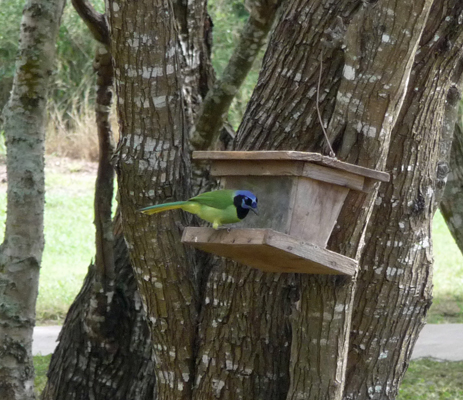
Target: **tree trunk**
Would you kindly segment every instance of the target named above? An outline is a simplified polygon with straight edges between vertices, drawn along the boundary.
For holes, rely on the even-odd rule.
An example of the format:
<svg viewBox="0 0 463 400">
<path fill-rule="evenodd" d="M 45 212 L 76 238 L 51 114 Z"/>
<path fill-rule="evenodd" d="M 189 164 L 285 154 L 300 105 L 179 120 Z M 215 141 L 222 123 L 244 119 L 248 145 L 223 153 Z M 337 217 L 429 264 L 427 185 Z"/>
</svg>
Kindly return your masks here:
<svg viewBox="0 0 463 400">
<path fill-rule="evenodd" d="M 59 343 L 50 363 L 47 385 L 42 395 L 42 399 L 86 399 L 93 397 L 100 399 L 152 399 L 156 397 L 155 390 L 154 362 L 151 347 L 151 341 L 146 321 L 146 314 L 142 308 L 123 236 L 119 211 L 114 222 L 114 239 L 110 219 L 112 192 L 112 168 L 108 161 L 112 155 L 109 111 L 111 102 L 113 74 L 109 46 L 109 32 L 104 15 L 98 14 L 87 1 L 73 0 L 74 6 L 89 28 L 96 40 L 101 43 L 96 53 L 94 65 L 98 76 L 97 83 L 96 114 L 100 147 L 100 158 L 95 197 L 96 253 L 95 265 L 91 264 L 83 287 L 69 311 L 59 339 Z M 190 77 L 187 90 L 191 99 L 196 101 L 184 102 L 189 115 L 195 115 L 201 102 L 202 91 L 207 90 L 208 81 L 200 77 L 211 75 L 210 54 L 205 54 L 203 37 L 206 33 L 203 20 L 206 16 L 204 2 L 185 4 L 179 0 L 176 10 L 176 16 L 183 33 L 180 39 L 184 72 Z M 137 379 L 125 380 L 129 376 L 137 376 Z M 199 57 L 200 65 L 196 62 Z"/>
<path fill-rule="evenodd" d="M 424 324 L 426 313 L 431 304 L 432 268 L 433 263 L 431 229 L 440 178 L 438 166 L 448 161 L 448 153 L 440 152 L 440 131 L 445 128 L 444 114 L 450 88 L 456 84 L 462 72 L 462 61 L 463 29 L 459 21 L 463 11 L 463 4 L 458 0 L 434 1 L 414 64 L 405 99 L 392 135 L 386 170 L 391 172 L 392 178 L 390 183 L 381 185 L 365 238 L 365 249 L 360 260 L 362 267 L 358 277 L 353 312 L 346 384 L 344 399 L 394 399 L 409 362 L 414 345 Z"/>
<path fill-rule="evenodd" d="M 177 40 L 180 47 L 179 52 L 183 80 L 182 87 L 187 124 L 191 128 L 195 122 L 204 99 L 215 79 L 215 75 L 211 60 L 212 30 L 212 22 L 207 13 L 207 0 L 172 0 L 175 18 L 175 22 L 178 30 Z"/>
<path fill-rule="evenodd" d="M 189 269 L 186 263 L 193 258 L 187 249 L 183 249 L 164 237 L 165 229 L 159 221 L 169 222 L 172 238 L 176 233 L 170 215 L 158 216 L 157 223 L 158 234 L 154 235 L 142 217 L 133 212 L 150 193 L 162 200 L 165 196 L 159 189 L 160 182 L 173 194 L 185 191 L 188 182 L 181 180 L 172 166 L 181 151 L 188 151 L 181 135 L 181 115 L 173 102 L 147 103 L 158 115 L 156 132 L 167 132 L 177 125 L 168 142 L 165 136 L 152 138 L 142 125 L 150 126 L 152 111 L 143 116 L 142 103 L 127 105 L 127 87 L 135 87 L 129 61 L 135 49 L 125 46 L 131 41 L 118 31 L 119 47 L 120 89 L 123 99 L 120 110 L 126 133 L 120 164 L 120 183 L 125 191 L 122 204 L 133 259 L 152 323 L 156 357 L 161 364 L 157 373 L 160 397 L 203 398 L 219 397 L 288 398 L 342 398 L 354 285 L 345 277 L 282 276 L 262 273 L 230 262 L 214 267 L 207 279 L 204 296 L 195 295 L 199 284 L 193 263 Z M 272 38 L 259 82 L 238 135 L 237 149 L 314 149 L 320 144 L 320 129 L 309 131 L 301 127 L 316 123 L 315 102 L 320 61 L 310 59 L 312 53 L 299 51 L 300 47 L 317 48 L 323 62 L 321 107 L 332 139 L 342 158 L 370 168 L 381 168 L 385 164 L 390 137 L 404 99 L 415 53 L 432 2 L 428 1 L 400 6 L 387 2 L 364 5 L 339 2 L 328 16 L 321 4 L 311 4 L 310 9 L 300 1 L 289 2 Z M 361 255 L 365 227 L 372 212 L 374 193 L 367 198 L 350 196 L 338 222 L 340 226 L 331 240 L 331 247 L 351 256 Z M 153 152 L 161 139 L 165 151 L 173 151 L 172 158 L 159 161 L 163 151 Z M 125 24 L 135 24 L 135 10 L 125 9 Z M 174 80 L 162 90 L 177 88 L 175 79 L 164 76 L 164 80 Z M 172 122 L 166 127 L 164 116 L 165 109 L 169 110 Z M 144 172 L 148 175 L 135 184 L 135 174 Z M 196 334 L 194 327 L 199 319 L 197 348 L 193 346 Z M 139 74 L 137 82 L 138 87 L 148 84 Z M 398 387 L 395 380 L 388 390 L 392 394 Z M 377 81 L 387 82 L 378 94 Z M 151 62 L 164 62 L 171 67 L 169 59 L 156 59 Z M 180 309 L 179 296 L 183 296 L 186 307 Z M 119 27 L 124 24 L 114 17 L 113 26 Z M 393 67 L 387 62 L 392 58 L 397 60 Z M 138 46 L 138 56 L 147 50 Z M 167 183 L 169 174 L 177 180 Z M 317 35 L 325 30 L 324 41 Z M 398 10 L 392 19 L 390 9 Z M 192 311 L 192 302 L 200 317 Z M 341 51 L 344 36 L 346 49 Z M 195 387 L 189 386 L 195 376 Z M 185 345 L 177 348 L 180 339 Z M 393 165 L 402 162 L 398 157 Z"/>
<path fill-rule="evenodd" d="M 136 130 L 142 120 L 148 121 L 152 111 L 144 118 L 139 118 L 142 104 L 128 105 L 125 96 L 121 110 L 126 129 L 126 150 L 122 150 L 120 182 L 125 191 L 122 206 L 133 259 L 153 324 L 152 331 L 155 341 L 167 340 L 166 344 L 155 351 L 162 364 L 158 373 L 160 390 L 167 399 L 173 395 L 190 397 L 190 391 L 175 370 L 196 378 L 193 398 L 248 396 L 259 398 L 299 398 L 303 396 L 341 398 L 348 345 L 348 332 L 353 286 L 346 278 L 293 277 L 264 274 L 230 262 L 213 268 L 207 282 L 204 300 L 194 295 L 199 283 L 187 275 L 196 268 L 184 266 L 190 252 L 171 243 L 159 246 L 160 235 L 154 236 L 134 209 L 142 204 L 146 193 L 142 187 L 150 187 L 154 196 L 161 179 L 176 172 L 167 161 L 162 165 L 151 163 L 150 155 L 159 138 L 152 143 L 150 136 L 140 136 Z M 390 4 L 384 3 L 358 8 L 352 4 L 339 4 L 339 11 L 322 24 L 337 34 L 338 15 L 349 10 L 352 19 L 346 31 L 347 54 L 341 54 L 339 37 L 336 51 L 326 51 L 324 57 L 335 60 L 335 70 L 344 69 L 343 76 L 334 74 L 334 81 L 325 71 L 324 91 L 329 94 L 327 104 L 332 104 L 337 90 L 338 101 L 332 109 L 331 132 L 338 140 L 341 153 L 350 161 L 369 167 L 381 167 L 384 163 L 391 130 L 397 118 L 388 118 L 402 103 L 416 48 L 429 10 L 430 2 L 424 1 L 406 10 L 407 19 L 393 18 L 378 26 L 378 15 L 389 15 Z M 297 103 L 298 112 L 294 118 L 293 94 L 303 87 L 316 87 L 319 63 L 313 63 L 312 70 L 300 59 L 298 46 L 321 42 L 314 33 L 322 30 L 313 22 L 321 20 L 319 13 L 325 15 L 322 7 L 306 8 L 305 4 L 294 1 L 286 9 L 270 44 L 260 79 L 239 134 L 238 148 L 294 148 L 290 143 L 297 143 L 298 150 L 308 139 L 307 131 L 295 129 L 292 135 L 287 134 L 295 124 L 305 124 L 315 107 L 304 107 L 309 102 Z M 349 228 L 339 229 L 332 244 L 352 256 L 359 253 L 362 235 L 375 198 L 372 194 L 363 210 L 353 199 L 348 202 L 348 209 L 354 216 L 343 213 L 342 220 Z M 189 308 L 196 299 L 195 310 L 200 307 L 198 349 L 182 347 L 181 357 L 174 366 L 166 352 L 175 350 L 180 337 L 188 344 L 193 342 L 195 333 L 192 329 L 197 317 Z M 131 49 L 124 44 L 131 41 L 118 39 L 125 46 L 117 50 L 125 56 L 115 62 L 121 70 L 120 90 L 126 96 L 128 86 L 133 87 L 132 77 L 128 72 Z M 162 279 L 165 270 L 159 264 L 166 261 L 166 247 L 177 251 L 175 275 Z M 175 307 L 170 310 L 166 296 L 172 296 L 172 301 L 177 301 L 179 293 L 187 299 L 182 313 Z M 173 162 L 179 150 L 188 151 L 183 142 L 167 141 L 162 137 L 165 150 L 175 148 Z M 371 46 L 362 49 L 362 42 L 369 32 L 382 30 Z M 374 98 L 376 91 L 375 79 L 389 82 L 384 89 L 384 97 Z M 288 319 L 292 304 L 295 281 L 300 291 L 293 318 Z M 328 354 L 336 356 L 316 360 L 314 366 L 303 355 Z M 384 68 L 385 61 L 397 54 L 402 56 L 393 68 Z M 172 129 L 172 125 L 165 127 L 162 113 L 158 115 L 158 132 Z M 155 104 L 147 103 L 158 113 L 174 106 L 163 101 L 159 112 Z M 134 11 L 126 9 L 126 24 L 134 24 Z M 145 170 L 147 176 L 137 184 L 133 182 L 135 174 Z M 170 192 L 180 191 L 182 180 L 168 185 Z M 364 103 L 364 108 L 351 110 L 354 103 Z M 270 86 L 278 99 L 270 98 L 268 91 Z M 188 363 L 196 357 L 196 372 Z M 184 338 L 177 333 L 179 326 L 183 326 Z M 312 106 L 315 99 L 315 91 L 305 90 L 312 95 Z M 116 27 L 123 25 L 116 18 L 112 21 Z M 179 115 L 170 113 L 174 124 Z M 146 84 L 139 75 L 138 86 Z M 352 82 L 352 74 L 357 74 L 358 80 Z M 270 297 L 250 295 L 268 293 Z M 164 290 L 167 282 L 176 282 Z M 293 323 L 292 338 L 288 326 Z M 145 50 L 137 47 L 138 56 Z M 269 113 L 267 107 L 278 107 Z M 282 120 L 279 115 L 287 116 L 292 116 Z M 287 47 L 277 46 L 283 41 Z M 283 89 L 276 89 L 280 81 Z M 181 132 L 178 121 L 176 132 Z M 291 341 L 293 350 L 289 359 Z M 342 103 L 342 98 L 352 99 Z M 170 222 L 170 216 L 163 217 Z"/>
<path fill-rule="evenodd" d="M 173 10 L 170 3 L 158 0 L 154 2 L 110 3 L 109 16 L 112 38 L 111 51 L 115 60 L 121 140 L 119 157 L 117 167 L 123 228 L 143 302 L 147 307 L 156 365 L 157 393 L 160 399 L 186 399 L 190 397 L 193 379 L 192 368 L 195 336 L 198 314 L 198 280 L 200 273 L 194 263 L 194 251 L 182 247 L 180 240 L 180 231 L 172 213 L 162 214 L 154 218 L 146 216 L 137 211 L 140 207 L 162 200 L 179 200 L 189 197 L 188 181 L 190 174 L 190 164 L 188 158 L 188 134 L 183 107 L 182 84 Z"/>
<path fill-rule="evenodd" d="M 46 120 L 46 105 L 48 81 L 52 71 L 56 38 L 65 1 L 58 0 L 54 1 L 32 0 L 26 3 L 22 17 L 19 48 L 12 94 L 5 110 L 5 128 L 7 148 L 7 173 L 8 179 L 6 228 L 4 241 L 0 247 L 0 364 L 0 398 L 7 400 L 17 400 L 34 399 L 33 383 L 34 375 L 32 359 L 32 335 L 35 322 L 35 307 L 38 290 L 38 281 L 44 243 L 43 228 L 44 194 L 44 139 Z"/>
<path fill-rule="evenodd" d="M 312 54 L 321 54 L 318 60 L 323 60 L 321 106 L 324 120 L 329 121 L 328 130 L 342 159 L 365 167 L 381 169 L 384 164 L 386 151 L 394 120 L 386 117 L 400 108 L 416 48 L 430 5 L 430 1 L 415 2 L 408 11 L 400 10 L 409 17 L 388 19 L 391 3 L 381 2 L 357 8 L 355 4 L 340 2 L 334 5 L 329 19 L 321 4 L 312 3 L 309 8 L 305 3 L 296 1 L 286 8 L 272 39 L 277 43 L 286 42 L 286 47 L 269 45 L 258 84 L 248 107 L 248 112 L 238 133 L 238 149 L 253 149 L 257 144 L 258 148 L 311 150 L 315 148 L 320 136 L 320 129 L 311 129 L 310 124 L 318 124 L 315 105 L 320 63 Z M 291 343 L 290 382 L 287 399 L 312 398 L 342 398 L 349 340 L 349 328 L 354 286 L 350 278 L 302 275 L 297 277 L 297 301 L 293 306 L 291 321 L 292 333 Z M 349 195 L 330 243 L 331 248 L 354 258 L 362 251 L 361 242 L 374 199 L 374 192 L 368 199 L 357 194 Z M 376 80 L 389 82 L 381 96 L 377 95 Z M 387 59 L 402 55 L 394 66 L 388 66 Z M 340 15 L 350 18 L 348 27 L 340 24 Z M 303 52 L 300 47 L 316 48 L 315 52 Z M 321 41 L 318 32 L 327 33 L 327 38 Z M 342 44 L 347 46 L 343 54 L 339 51 Z M 370 45 L 361 46 L 367 36 Z M 386 34 L 395 44 L 384 41 Z M 298 102 L 294 100 L 295 93 L 300 93 Z M 381 30 L 383 35 L 372 35 Z"/>
</svg>

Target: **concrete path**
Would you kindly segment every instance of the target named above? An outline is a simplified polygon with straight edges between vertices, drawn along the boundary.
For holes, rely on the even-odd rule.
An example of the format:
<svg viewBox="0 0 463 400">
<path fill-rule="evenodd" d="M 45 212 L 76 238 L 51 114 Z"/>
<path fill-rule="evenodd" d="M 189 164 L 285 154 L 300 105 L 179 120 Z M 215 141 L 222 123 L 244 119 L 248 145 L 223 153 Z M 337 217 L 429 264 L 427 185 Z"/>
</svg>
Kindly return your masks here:
<svg viewBox="0 0 463 400">
<path fill-rule="evenodd" d="M 47 355 L 52 353 L 57 345 L 56 341 L 62 326 L 36 326 L 34 329 L 32 349 L 33 356 L 39 354 L 43 355 Z"/>
<path fill-rule="evenodd" d="M 429 324 L 424 327 L 416 344 L 412 357 L 412 359 L 424 358 L 429 357 L 442 360 L 455 361 L 463 361 L 463 324 Z M 34 328 L 33 355 L 41 354 L 44 355 L 51 354 L 54 350 L 56 346 L 56 342 L 61 326 L 43 326 Z"/>
<path fill-rule="evenodd" d="M 428 324 L 422 330 L 416 344 L 412 355 L 412 359 L 425 358 L 433 358 L 441 360 L 454 361 L 463 361 L 463 324 Z"/>
</svg>

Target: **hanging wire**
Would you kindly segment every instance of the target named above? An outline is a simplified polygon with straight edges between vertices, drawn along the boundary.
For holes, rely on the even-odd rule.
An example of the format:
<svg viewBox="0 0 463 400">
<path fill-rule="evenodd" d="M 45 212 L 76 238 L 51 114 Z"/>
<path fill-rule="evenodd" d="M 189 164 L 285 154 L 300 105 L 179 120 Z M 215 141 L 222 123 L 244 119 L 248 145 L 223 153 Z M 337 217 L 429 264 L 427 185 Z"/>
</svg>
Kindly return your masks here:
<svg viewBox="0 0 463 400">
<path fill-rule="evenodd" d="M 327 133 L 325 129 L 320 110 L 319 106 L 320 98 L 320 90 L 322 74 L 323 62 L 323 48 L 321 53 L 320 60 L 320 65 L 318 81 L 317 87 L 316 102 L 316 107 L 319 120 L 324 135 L 330 151 L 329 156 L 336 159 L 336 155 L 332 147 Z"/>
</svg>

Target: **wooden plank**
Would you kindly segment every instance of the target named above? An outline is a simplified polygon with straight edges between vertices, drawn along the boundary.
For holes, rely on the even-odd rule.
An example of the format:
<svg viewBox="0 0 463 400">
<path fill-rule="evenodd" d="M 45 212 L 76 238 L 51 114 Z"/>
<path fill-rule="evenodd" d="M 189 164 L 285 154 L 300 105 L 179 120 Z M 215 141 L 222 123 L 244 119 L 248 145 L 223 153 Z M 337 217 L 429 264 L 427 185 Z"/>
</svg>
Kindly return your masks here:
<svg viewBox="0 0 463 400">
<path fill-rule="evenodd" d="M 328 166 L 332 168 L 342 170 L 366 177 L 381 181 L 388 182 L 390 178 L 388 173 L 367 168 L 343 162 L 327 156 L 323 156 L 319 153 L 291 151 L 197 151 L 192 154 L 193 160 L 232 160 L 236 161 L 245 160 L 261 161 L 265 160 L 282 161 L 286 161 L 290 160 L 297 161 L 311 162 Z"/>
<path fill-rule="evenodd" d="M 268 229 L 220 229 L 189 227 L 184 230 L 182 242 L 208 252 L 233 259 L 247 265 L 269 272 L 283 272 L 320 274 L 353 275 L 356 270 L 358 263 L 354 260 L 311 244 L 298 240 L 288 235 Z"/>
<path fill-rule="evenodd" d="M 296 177 L 301 176 L 308 177 L 313 179 L 330 183 L 360 191 L 366 191 L 371 190 L 372 186 L 366 186 L 364 182 L 366 178 L 346 171 L 331 168 L 316 164 L 299 161 L 279 161 L 269 160 L 265 161 L 259 160 L 252 161 L 246 160 L 217 160 L 212 163 L 210 171 L 211 176 L 223 177 L 236 176 L 292 176 Z"/>
<path fill-rule="evenodd" d="M 322 271 L 328 270 L 323 274 L 335 274 L 354 275 L 358 265 L 357 261 L 348 257 L 300 240 L 289 235 L 285 235 L 275 231 L 267 230 L 265 241 L 267 245 L 289 252 L 306 260 L 309 260 L 313 263 L 320 265 L 322 269 L 319 273 Z"/>
<path fill-rule="evenodd" d="M 194 151 L 192 157 L 195 160 L 283 160 L 306 161 L 321 161 L 323 157 L 320 153 L 293 151 Z"/>
<path fill-rule="evenodd" d="M 297 178 L 297 188 L 295 195 L 293 212 L 291 216 L 291 222 L 289 231 L 289 235 L 319 246 L 325 248 L 345 200 L 350 188 L 348 188 L 306 178 Z"/>
<path fill-rule="evenodd" d="M 305 163 L 302 175 L 316 180 L 326 182 L 340 186 L 345 187 L 359 191 L 364 191 L 364 182 L 365 178 L 361 176 L 348 172 L 342 170 L 338 170 L 315 164 L 309 163 Z"/>
<path fill-rule="evenodd" d="M 210 172 L 212 176 L 301 176 L 304 168 L 304 162 L 298 161 L 264 161 L 260 160 L 256 161 L 242 160 L 217 160 L 212 163 Z"/>
<path fill-rule="evenodd" d="M 390 178 L 390 174 L 386 172 L 376 170 L 363 167 L 356 165 L 343 162 L 332 158 L 327 156 L 323 156 L 321 162 L 324 165 L 339 169 L 350 172 L 369 178 L 384 182 L 389 182 Z"/>
</svg>

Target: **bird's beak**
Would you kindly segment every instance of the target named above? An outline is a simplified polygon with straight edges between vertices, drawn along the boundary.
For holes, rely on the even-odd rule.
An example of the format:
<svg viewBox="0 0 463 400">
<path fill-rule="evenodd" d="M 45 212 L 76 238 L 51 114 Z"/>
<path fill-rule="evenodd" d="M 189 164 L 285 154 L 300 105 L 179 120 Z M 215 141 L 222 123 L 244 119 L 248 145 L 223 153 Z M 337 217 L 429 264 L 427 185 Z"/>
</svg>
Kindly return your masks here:
<svg viewBox="0 0 463 400">
<path fill-rule="evenodd" d="M 259 215 L 257 208 L 250 208 L 251 211 L 257 215 Z"/>
</svg>

